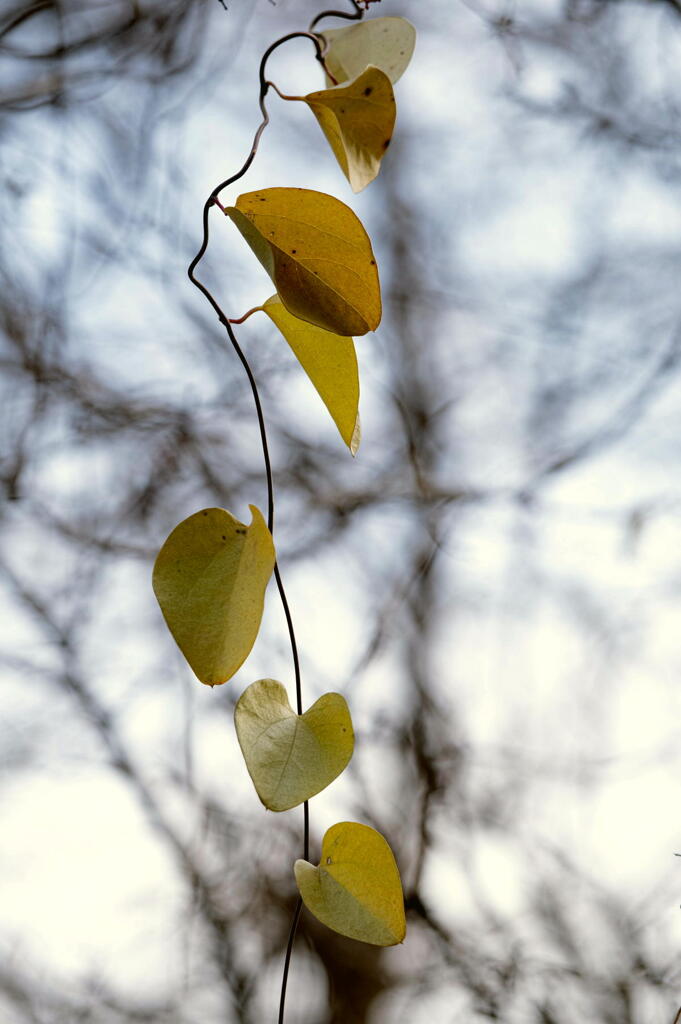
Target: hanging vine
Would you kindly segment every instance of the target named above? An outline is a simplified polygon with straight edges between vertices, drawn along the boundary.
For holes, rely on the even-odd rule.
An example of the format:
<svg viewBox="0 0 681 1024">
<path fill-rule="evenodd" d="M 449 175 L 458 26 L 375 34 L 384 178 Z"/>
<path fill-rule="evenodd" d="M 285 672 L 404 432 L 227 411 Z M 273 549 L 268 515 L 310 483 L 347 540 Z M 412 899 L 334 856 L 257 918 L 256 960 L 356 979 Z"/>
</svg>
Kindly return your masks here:
<svg viewBox="0 0 681 1024">
<path fill-rule="evenodd" d="M 258 311 L 266 314 L 283 335 L 326 406 L 352 455 L 360 447 L 358 368 L 353 338 L 377 329 L 382 315 L 378 271 L 368 234 L 352 210 L 333 196 L 301 188 L 270 188 L 240 195 L 233 205 L 223 205 L 220 194 L 248 172 L 269 119 L 266 99 L 271 88 L 284 100 L 304 102 L 314 114 L 352 190 L 358 192 L 376 178 L 393 133 L 396 112 L 393 86 L 408 64 L 414 48 L 414 28 L 397 16 L 362 20 L 371 0 L 352 0 L 352 11 L 324 11 L 314 18 L 307 31 L 292 32 L 275 41 L 263 54 L 259 69 L 261 122 L 242 168 L 213 188 L 203 207 L 203 241 L 188 269 L 189 278 L 213 307 L 249 380 L 258 418 L 267 486 L 267 516 L 251 504 L 251 524 L 244 524 L 223 508 L 202 509 L 181 522 L 164 542 L 154 565 L 153 587 L 168 628 L 199 681 L 211 686 L 227 682 L 247 659 L 259 632 L 267 586 L 273 574 L 287 621 L 295 679 L 296 709 L 292 709 L 285 686 L 273 679 L 257 679 L 243 692 L 235 708 L 235 731 L 251 780 L 264 807 L 279 812 L 303 805 L 303 857 L 293 865 L 299 893 L 285 954 L 278 1020 L 283 1024 L 287 981 L 296 930 L 303 904 L 318 920 L 344 936 L 384 947 L 404 941 L 406 927 L 400 874 L 388 843 L 376 830 L 358 822 L 340 822 L 323 836 L 319 865 L 309 863 L 309 801 L 342 773 L 353 755 L 354 735 L 349 708 L 341 693 L 326 693 L 304 712 L 299 658 L 293 622 L 274 548 L 274 490 L 265 419 L 256 381 L 233 328 Z M 209 245 L 209 218 L 214 207 L 233 222 L 273 281 L 277 293 L 241 317 L 230 319 L 195 273 Z M 308 38 L 326 75 L 326 88 L 304 96 L 286 96 L 265 76 L 269 58 L 278 47 L 295 38 Z M 353 25 L 319 32 L 316 25 L 329 16 L 354 21 Z"/>
</svg>

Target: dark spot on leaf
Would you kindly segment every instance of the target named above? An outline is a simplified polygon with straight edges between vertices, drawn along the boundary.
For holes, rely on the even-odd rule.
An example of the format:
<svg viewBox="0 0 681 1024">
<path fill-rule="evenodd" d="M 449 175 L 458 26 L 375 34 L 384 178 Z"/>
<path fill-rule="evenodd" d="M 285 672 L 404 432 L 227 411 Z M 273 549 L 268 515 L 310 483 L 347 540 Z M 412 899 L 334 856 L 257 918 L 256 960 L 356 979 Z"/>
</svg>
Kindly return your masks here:
<svg viewBox="0 0 681 1024">
<path fill-rule="evenodd" d="M 340 108 L 340 113 L 344 114 L 345 112 L 345 108 Z"/>
<path fill-rule="evenodd" d="M 204 516 L 207 516 L 208 515 L 208 511 L 206 510 L 204 510 L 203 513 Z"/>
<path fill-rule="evenodd" d="M 246 530 L 245 528 L 237 528 L 236 531 L 236 533 L 241 535 L 245 535 L 247 531 Z"/>
<path fill-rule="evenodd" d="M 400 51 L 400 55 L 403 56 L 405 52 L 406 51 Z"/>
<path fill-rule="evenodd" d="M 386 139 L 383 144 L 383 148 L 384 150 L 387 149 L 390 144 L 391 140 L 392 139 Z"/>
<path fill-rule="evenodd" d="M 369 86 L 364 89 L 364 93 L 362 93 L 366 96 L 370 96 L 373 91 L 373 87 Z"/>
<path fill-rule="evenodd" d="M 297 252 L 297 250 L 296 249 L 292 249 L 291 252 L 292 254 L 296 254 Z"/>
<path fill-rule="evenodd" d="M 264 197 L 259 197 L 260 201 L 266 201 L 266 198 Z"/>
<path fill-rule="evenodd" d="M 224 535 L 222 535 L 222 540 L 225 541 L 226 541 L 226 536 Z"/>
<path fill-rule="evenodd" d="M 372 266 L 374 266 L 376 265 L 375 260 L 372 259 L 370 262 Z"/>
</svg>

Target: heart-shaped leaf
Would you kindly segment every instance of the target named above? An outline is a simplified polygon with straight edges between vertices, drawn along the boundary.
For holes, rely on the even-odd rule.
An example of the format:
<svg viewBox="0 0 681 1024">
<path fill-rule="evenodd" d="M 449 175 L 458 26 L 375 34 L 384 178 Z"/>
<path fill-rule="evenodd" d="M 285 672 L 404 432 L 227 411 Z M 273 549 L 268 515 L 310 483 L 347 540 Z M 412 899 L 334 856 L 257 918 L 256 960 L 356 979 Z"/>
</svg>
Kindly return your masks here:
<svg viewBox="0 0 681 1024">
<path fill-rule="evenodd" d="M 398 868 L 388 843 L 378 832 L 368 826 L 350 822 L 342 822 L 331 827 L 323 838 L 320 865 L 316 867 L 304 860 L 296 861 L 294 868 L 297 884 L 304 904 L 316 918 L 333 930 L 349 937 L 380 946 L 394 945 L 403 941 L 406 929 L 402 888 Z"/>
<path fill-rule="evenodd" d="M 244 691 L 235 708 L 235 723 L 238 740 L 250 775 L 262 803 L 270 810 L 283 811 L 299 805 L 328 786 L 347 766 L 354 748 L 354 737 L 351 720 L 345 699 L 338 693 L 326 693 L 300 717 L 290 706 L 286 690 L 282 684 L 272 679 L 262 679 L 253 683 Z"/>
<path fill-rule="evenodd" d="M 349 207 L 328 194 L 297 188 L 272 188 L 240 195 L 235 206 L 224 211 L 234 222 L 274 282 L 283 304 L 294 315 L 326 330 L 345 336 L 362 335 L 377 327 L 381 317 L 381 302 L 377 268 L 369 239 L 360 221 Z"/>
<path fill-rule="evenodd" d="M 326 331 L 294 316 L 285 308 L 278 295 L 270 297 L 261 307 L 282 333 L 328 409 L 342 437 L 353 455 L 358 451 L 360 440 L 360 429 L 358 408 L 359 398 L 359 378 L 356 354 L 353 339 Z"/>
<path fill-rule="evenodd" d="M 326 30 L 321 34 L 328 43 L 328 49 L 325 55 L 326 66 L 338 83 L 354 79 L 370 65 L 381 68 L 394 84 L 400 78 L 411 59 L 415 44 L 415 28 L 406 19 L 399 17 L 381 17 L 371 19 L 349 27 Z"/>
<path fill-rule="evenodd" d="M 381 69 L 370 66 L 350 83 L 309 94 L 305 98 L 315 115 L 336 157 L 354 192 L 359 192 L 377 176 L 381 161 L 392 138 L 396 112 L 394 95 L 389 77 Z"/>
<path fill-rule="evenodd" d="M 153 588 L 170 631 L 191 667 L 201 682 L 211 685 L 225 682 L 238 670 L 250 652 L 259 630 L 263 609 L 265 589 L 274 567 L 275 555 L 272 537 L 259 510 L 251 505 L 252 522 L 248 527 L 222 508 L 208 508 L 194 514 L 179 524 L 167 538 L 156 559 L 153 574 Z"/>
</svg>

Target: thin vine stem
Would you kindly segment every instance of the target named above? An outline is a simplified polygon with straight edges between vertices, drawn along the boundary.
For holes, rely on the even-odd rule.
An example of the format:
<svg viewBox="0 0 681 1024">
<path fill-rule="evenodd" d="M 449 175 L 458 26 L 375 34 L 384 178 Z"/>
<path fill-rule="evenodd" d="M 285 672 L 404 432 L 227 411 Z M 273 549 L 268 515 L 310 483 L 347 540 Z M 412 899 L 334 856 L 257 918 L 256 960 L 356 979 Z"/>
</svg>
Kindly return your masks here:
<svg viewBox="0 0 681 1024">
<path fill-rule="evenodd" d="M 209 290 L 190 273 L 190 279 L 206 297 L 213 307 L 226 330 L 233 348 L 243 366 L 250 384 L 254 400 L 260 433 L 267 484 L 268 509 L 267 516 L 268 528 L 273 534 L 274 526 L 274 499 L 273 480 L 266 428 L 259 391 L 250 365 L 236 337 L 231 323 Z M 275 560 L 274 574 L 289 633 L 295 677 L 297 713 L 302 716 L 302 686 L 299 657 L 293 622 L 278 564 Z M 302 907 L 302 902 L 299 897 L 290 931 L 285 959 L 279 1010 L 279 1023 L 283 1024 L 283 1017 L 288 975 L 293 944 Z M 303 831 L 303 859 L 309 860 L 309 804 L 306 800 L 303 805 L 304 826 Z M 204 211 L 204 243 L 207 248 L 209 234 L 207 219 L 210 205 L 206 204 Z"/>
<path fill-rule="evenodd" d="M 284 1024 L 285 998 L 292 951 L 298 923 L 302 908 L 302 900 L 299 895 L 297 900 L 289 933 L 285 957 L 280 999 L 278 1019 L 278 1024 Z"/>
<path fill-rule="evenodd" d="M 309 38 L 314 44 L 316 58 L 327 71 L 324 57 L 327 43 L 311 30 L 324 17 L 332 16 L 349 19 L 361 19 L 364 13 L 356 0 L 351 0 L 353 13 L 332 11 L 323 12 L 312 21 L 309 30 L 289 33 L 272 43 L 262 56 L 259 69 L 259 103 L 262 119 L 255 133 L 249 153 L 241 168 L 237 172 L 218 184 L 211 192 L 204 204 L 202 215 L 203 234 L 201 244 L 187 271 L 190 281 L 207 299 L 227 333 L 232 346 L 244 369 L 252 391 L 259 427 L 267 487 L 267 521 L 270 534 L 274 533 L 274 494 L 272 470 L 265 421 L 258 387 L 250 365 L 236 337 L 232 325 L 236 320 L 230 321 L 211 292 L 196 276 L 195 272 L 207 250 L 209 242 L 209 215 L 212 207 L 217 206 L 224 215 L 225 209 L 219 198 L 221 192 L 246 174 L 256 156 L 262 135 L 270 120 L 265 100 L 271 87 L 281 94 L 275 85 L 266 79 L 266 67 L 270 56 L 280 45 L 297 38 Z M 274 574 L 289 633 L 295 677 L 297 713 L 303 715 L 300 662 L 292 617 L 278 564 L 275 560 Z M 284 1024 L 286 991 L 294 941 L 302 908 L 302 899 L 298 897 L 288 937 L 282 979 L 278 1018 L 278 1024 Z M 306 800 L 303 805 L 303 859 L 309 860 L 310 833 L 309 816 L 309 804 Z"/>
<path fill-rule="evenodd" d="M 359 5 L 358 0 L 350 0 L 353 7 L 353 12 L 331 10 L 322 12 L 315 17 L 311 22 L 308 28 L 308 32 L 313 32 L 315 26 L 323 19 L 327 17 L 336 17 L 348 20 L 358 20 L 362 19 L 367 8 L 362 9 Z"/>
</svg>

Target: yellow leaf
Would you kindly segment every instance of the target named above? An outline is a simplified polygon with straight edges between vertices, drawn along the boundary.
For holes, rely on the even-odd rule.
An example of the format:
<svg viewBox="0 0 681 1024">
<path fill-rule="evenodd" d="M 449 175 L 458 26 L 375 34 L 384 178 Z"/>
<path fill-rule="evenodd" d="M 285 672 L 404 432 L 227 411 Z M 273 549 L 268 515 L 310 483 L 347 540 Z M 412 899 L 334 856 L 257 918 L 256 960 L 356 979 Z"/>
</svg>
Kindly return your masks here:
<svg viewBox="0 0 681 1024">
<path fill-rule="evenodd" d="M 265 589 L 274 567 L 275 555 L 272 537 L 259 510 L 251 505 L 252 522 L 248 527 L 222 508 L 210 508 L 197 512 L 178 525 L 167 538 L 156 559 L 153 574 L 153 588 L 170 631 L 191 667 L 201 682 L 211 685 L 225 682 L 238 670 L 250 652 L 256 638 L 262 617 Z"/>
<path fill-rule="evenodd" d="M 358 404 L 359 400 L 359 380 L 356 354 L 353 339 L 326 331 L 294 316 L 286 310 L 278 295 L 270 297 L 261 307 L 282 333 L 328 409 L 342 437 L 353 455 L 358 451 L 360 439 Z"/>
<path fill-rule="evenodd" d="M 325 788 L 345 769 L 353 753 L 354 735 L 350 716 L 345 699 L 338 693 L 326 693 L 300 717 L 291 709 L 285 687 L 273 679 L 262 679 L 253 683 L 244 691 L 235 708 L 235 723 L 238 740 L 250 775 L 261 802 L 270 810 L 283 811 L 299 805 Z"/>
<path fill-rule="evenodd" d="M 370 66 L 350 83 L 309 94 L 305 98 L 315 115 L 336 157 L 354 192 L 359 192 L 377 176 L 381 161 L 392 138 L 396 112 L 394 95 L 389 77 L 380 69 Z"/>
<path fill-rule="evenodd" d="M 294 868 L 297 884 L 304 903 L 311 913 L 334 931 L 355 939 L 381 946 L 393 945 L 403 941 L 406 931 L 403 897 L 399 873 L 393 854 L 386 840 L 374 829 L 358 823 L 342 822 L 328 829 L 323 839 L 320 865 L 315 867 L 304 860 L 296 861 Z"/>
<path fill-rule="evenodd" d="M 241 195 L 236 204 L 225 211 L 235 223 L 274 282 L 283 304 L 295 316 L 329 331 L 345 336 L 362 335 L 377 327 L 381 317 L 381 302 L 377 268 L 370 241 L 360 221 L 349 207 L 327 194 L 298 188 L 272 188 Z"/>
<path fill-rule="evenodd" d="M 329 44 L 325 59 L 327 67 L 338 83 L 354 79 L 370 65 L 381 68 L 394 84 L 400 78 L 411 59 L 415 44 L 415 28 L 406 19 L 399 17 L 382 17 L 371 19 L 349 27 L 327 30 L 321 33 Z"/>
</svg>

